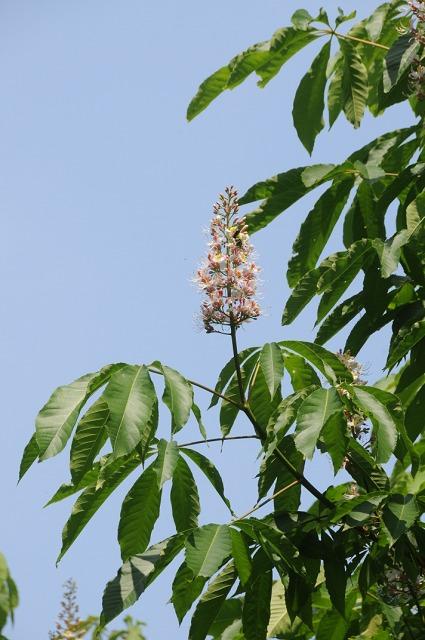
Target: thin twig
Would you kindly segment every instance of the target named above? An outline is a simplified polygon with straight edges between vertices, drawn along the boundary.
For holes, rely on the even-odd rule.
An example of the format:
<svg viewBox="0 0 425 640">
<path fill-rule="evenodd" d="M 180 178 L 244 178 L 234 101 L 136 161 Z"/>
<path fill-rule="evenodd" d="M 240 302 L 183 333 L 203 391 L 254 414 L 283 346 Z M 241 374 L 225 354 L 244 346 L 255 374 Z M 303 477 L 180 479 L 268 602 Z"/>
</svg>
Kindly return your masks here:
<svg viewBox="0 0 425 640">
<path fill-rule="evenodd" d="M 364 44 L 383 49 L 387 51 L 391 48 L 387 46 L 379 43 L 378 43 L 346 34 L 339 33 L 332 29 L 317 30 L 323 34 L 335 35 L 336 37 L 350 40 L 358 42 Z"/>
<path fill-rule="evenodd" d="M 186 443 L 182 444 L 179 444 L 179 447 L 184 447 L 207 443 L 212 442 L 220 442 L 222 443 L 229 440 L 253 439 L 259 439 L 257 435 L 244 435 L 242 436 L 230 436 L 226 437 L 205 439 Z"/>
<path fill-rule="evenodd" d="M 258 504 L 253 508 L 241 516 L 233 520 L 230 525 L 234 524 L 250 515 L 257 510 L 261 508 L 273 500 L 279 495 L 288 490 L 299 483 L 297 479 L 295 481 L 286 486 L 275 493 L 270 497 L 265 500 L 261 503 Z"/>
</svg>

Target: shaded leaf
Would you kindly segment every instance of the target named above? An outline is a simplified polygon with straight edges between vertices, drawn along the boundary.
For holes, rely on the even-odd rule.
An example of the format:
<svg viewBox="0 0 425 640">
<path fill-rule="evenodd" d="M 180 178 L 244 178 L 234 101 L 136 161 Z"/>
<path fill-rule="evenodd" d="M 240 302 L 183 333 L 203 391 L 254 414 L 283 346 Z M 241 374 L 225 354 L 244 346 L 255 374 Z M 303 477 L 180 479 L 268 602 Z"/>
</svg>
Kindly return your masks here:
<svg viewBox="0 0 425 640">
<path fill-rule="evenodd" d="M 344 57 L 344 72 L 342 78 L 343 102 L 343 110 L 349 122 L 353 124 L 355 128 L 359 127 L 367 104 L 368 92 L 368 81 L 367 72 L 360 56 L 355 47 L 347 39 L 339 38 L 338 40 L 341 51 Z"/>
<path fill-rule="evenodd" d="M 25 446 L 20 465 L 19 474 L 19 482 L 28 470 L 37 459 L 39 455 L 39 449 L 37 441 L 36 433 L 34 432 L 26 446 Z"/>
<path fill-rule="evenodd" d="M 414 496 L 410 494 L 406 495 L 392 494 L 389 498 L 383 510 L 383 520 L 391 536 L 392 544 L 402 535 L 409 531 L 409 530 L 419 515 L 419 510 Z"/>
<path fill-rule="evenodd" d="M 330 39 L 324 46 L 314 60 L 307 74 L 302 78 L 296 93 L 294 101 L 293 114 L 294 125 L 300 139 L 304 146 L 311 155 L 313 149 L 315 138 L 324 126 L 323 116 L 324 104 L 324 92 L 327 80 L 326 72 L 330 54 Z"/>
<path fill-rule="evenodd" d="M 89 409 L 82 418 L 77 426 L 71 447 L 70 460 L 70 466 L 71 476 L 73 484 L 77 485 L 87 472 L 92 468 L 94 460 L 107 440 L 106 422 L 109 416 L 109 408 L 106 402 L 100 397 Z"/>
<path fill-rule="evenodd" d="M 62 534 L 62 547 L 57 562 L 61 559 L 97 511 L 106 500 L 128 475 L 141 464 L 140 458 L 130 454 L 128 457 L 116 460 L 109 464 L 103 476 L 103 483 L 100 485 L 94 484 L 86 488 L 78 498 L 74 505 L 70 516 L 64 527 Z"/>
<path fill-rule="evenodd" d="M 206 581 L 206 578 L 199 576 L 195 579 L 193 578 L 193 574 L 184 561 L 177 571 L 172 586 L 172 596 L 171 601 L 173 604 L 179 623 L 180 624 L 192 605 L 202 592 Z"/>
<path fill-rule="evenodd" d="M 390 369 L 396 365 L 412 348 L 416 344 L 425 336 L 425 319 L 419 320 L 402 327 L 392 341 L 387 361 L 385 367 L 386 369 Z"/>
<path fill-rule="evenodd" d="M 243 625 L 243 630 L 246 640 L 266 640 L 267 636 L 267 631 L 270 615 L 270 603 L 272 588 L 272 571 L 264 571 L 247 585 L 242 617 Z"/>
<path fill-rule="evenodd" d="M 321 435 L 326 446 L 326 449 L 332 460 L 335 476 L 341 468 L 346 455 L 349 440 L 348 437 L 347 420 L 342 410 L 332 415 L 327 421 L 322 430 Z"/>
<path fill-rule="evenodd" d="M 191 384 L 177 371 L 156 361 L 151 364 L 158 368 L 163 374 L 165 385 L 165 389 L 162 398 L 163 401 L 169 409 L 172 417 L 172 433 L 175 433 L 182 429 L 189 419 L 193 403 L 193 389 Z"/>
<path fill-rule="evenodd" d="M 159 517 L 161 494 L 158 484 L 158 477 L 153 466 L 149 466 L 140 476 L 127 494 L 122 504 L 118 532 L 118 539 L 121 550 L 121 556 L 124 561 L 130 557 L 144 552 L 148 546 L 154 525 Z"/>
<path fill-rule="evenodd" d="M 232 555 L 238 575 L 242 585 L 245 586 L 250 578 L 252 566 L 251 557 L 249 551 L 248 546 L 244 537 L 238 530 L 231 528 L 230 530 L 232 546 Z"/>
<path fill-rule="evenodd" d="M 233 356 L 221 371 L 215 388 L 215 392 L 222 394 L 225 389 L 235 374 L 235 362 Z M 260 350 L 260 347 L 252 347 L 241 351 L 238 355 L 240 365 L 242 366 L 248 358 Z M 220 399 L 218 395 L 213 395 L 209 407 L 210 409 L 217 404 Z"/>
<path fill-rule="evenodd" d="M 173 517 L 177 531 L 182 531 L 193 528 L 198 527 L 198 516 L 200 512 L 199 496 L 194 477 L 188 465 L 182 456 L 179 456 L 173 475 L 170 495 Z"/>
<path fill-rule="evenodd" d="M 359 292 L 346 300 L 336 307 L 333 310 L 324 320 L 319 328 L 315 341 L 318 344 L 322 345 L 344 328 L 355 317 L 360 313 L 363 308 L 363 292 Z"/>
<path fill-rule="evenodd" d="M 154 581 L 184 547 L 185 534 L 176 534 L 152 546 L 144 553 L 133 557 L 126 561 L 119 570 L 117 576 L 107 584 L 103 596 L 102 605 L 101 624 L 105 625 L 137 601 L 148 585 Z"/>
<path fill-rule="evenodd" d="M 193 461 L 205 475 L 231 512 L 232 515 L 235 515 L 231 508 L 229 500 L 226 497 L 224 493 L 224 487 L 222 479 L 214 464 L 207 458 L 198 452 L 191 449 L 184 448 L 180 448 L 180 452 L 183 453 Z"/>
<path fill-rule="evenodd" d="M 154 463 L 153 468 L 157 476 L 159 490 L 161 490 L 164 483 L 172 478 L 179 456 L 179 447 L 175 441 L 168 441 L 161 439 L 158 443 L 158 456 Z"/>
<path fill-rule="evenodd" d="M 189 632 L 189 640 L 205 640 L 211 626 L 224 603 L 237 577 L 233 562 L 230 562 L 209 585 L 207 589 L 201 598 L 194 612 Z"/>
<path fill-rule="evenodd" d="M 282 341 L 278 343 L 281 347 L 289 349 L 304 357 L 310 362 L 323 374 L 330 384 L 337 384 L 343 381 L 352 381 L 352 374 L 335 354 L 316 344 L 308 342 L 296 341 L 289 340 L 287 341 Z"/>
</svg>

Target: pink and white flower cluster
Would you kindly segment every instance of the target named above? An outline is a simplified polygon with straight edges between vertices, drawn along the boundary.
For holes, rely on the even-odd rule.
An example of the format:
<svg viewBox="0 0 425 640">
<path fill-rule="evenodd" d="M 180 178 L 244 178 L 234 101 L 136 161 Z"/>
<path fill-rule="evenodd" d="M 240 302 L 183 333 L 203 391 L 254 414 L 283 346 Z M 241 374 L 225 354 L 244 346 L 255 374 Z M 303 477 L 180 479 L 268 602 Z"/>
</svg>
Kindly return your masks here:
<svg viewBox="0 0 425 640">
<path fill-rule="evenodd" d="M 415 40 L 422 45 L 425 45 L 425 3 L 414 0 L 408 0 L 408 11 L 410 15 L 409 28 L 414 40 Z M 425 67 L 418 58 L 414 58 L 412 62 L 412 69 L 409 75 L 410 85 L 412 90 L 420 100 L 425 98 L 424 86 L 425 80 Z"/>
<path fill-rule="evenodd" d="M 213 332 L 230 333 L 224 327 L 237 329 L 245 322 L 258 318 L 261 312 L 258 302 L 252 298 L 256 293 L 259 268 L 252 259 L 253 249 L 247 229 L 245 217 L 238 218 L 238 191 L 232 187 L 227 187 L 224 194 L 220 194 L 220 199 L 214 206 L 214 216 L 211 221 L 210 228 L 211 239 L 208 243 L 208 254 L 200 266 L 194 279 L 199 289 L 206 294 L 207 298 L 201 305 L 201 317 L 204 329 L 209 333 Z M 219 331 L 216 326 L 224 328 Z"/>
</svg>

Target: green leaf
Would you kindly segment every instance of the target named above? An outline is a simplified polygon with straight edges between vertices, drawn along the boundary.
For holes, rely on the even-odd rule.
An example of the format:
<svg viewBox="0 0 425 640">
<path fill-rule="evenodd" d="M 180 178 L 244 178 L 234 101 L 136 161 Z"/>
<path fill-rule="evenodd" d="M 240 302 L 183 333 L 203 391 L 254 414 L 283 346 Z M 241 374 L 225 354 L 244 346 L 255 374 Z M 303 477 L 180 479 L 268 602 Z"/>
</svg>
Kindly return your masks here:
<svg viewBox="0 0 425 640">
<path fill-rule="evenodd" d="M 346 469 L 360 487 L 362 487 L 368 492 L 373 492 L 377 490 L 388 490 L 389 484 L 388 478 L 384 470 L 380 467 L 366 450 L 355 439 L 350 439 L 349 460 L 346 465 Z"/>
<path fill-rule="evenodd" d="M 161 439 L 158 443 L 158 455 L 153 466 L 154 471 L 157 475 L 159 491 L 161 490 L 164 483 L 172 478 L 179 456 L 179 449 L 178 444 L 174 441 L 168 441 Z"/>
<path fill-rule="evenodd" d="M 180 452 L 183 453 L 191 459 L 199 468 L 202 471 L 224 502 L 233 516 L 235 516 L 229 502 L 224 493 L 224 488 L 222 479 L 214 464 L 207 458 L 195 450 L 184 448 L 180 448 Z"/>
<path fill-rule="evenodd" d="M 19 474 L 19 482 L 28 470 L 37 459 L 39 455 L 39 449 L 37 441 L 36 433 L 34 432 L 26 446 L 25 446 L 20 465 Z"/>
<path fill-rule="evenodd" d="M 371 515 L 375 512 L 377 508 L 388 494 L 386 491 L 374 491 L 367 494 L 356 497 L 352 497 L 341 505 L 336 507 L 331 517 L 331 522 L 338 523 L 345 518 L 345 525 L 351 527 L 356 527 L 367 523 L 371 519 Z"/>
<path fill-rule="evenodd" d="M 342 54 L 338 51 L 335 58 L 338 56 L 334 67 L 334 71 L 329 84 L 328 91 L 327 100 L 329 116 L 329 128 L 330 130 L 343 109 L 343 76 L 344 70 Z"/>
<path fill-rule="evenodd" d="M 344 72 L 342 78 L 343 104 L 343 109 L 347 119 L 355 128 L 359 127 L 367 104 L 368 92 L 368 80 L 367 71 L 357 50 L 348 40 L 339 37 L 338 41 L 344 58 Z"/>
<path fill-rule="evenodd" d="M 373 246 L 378 256 L 381 265 L 382 273 L 382 278 L 388 278 L 398 268 L 399 264 L 401 249 L 406 243 L 408 239 L 407 230 L 402 230 L 387 241 L 384 241 L 376 237 L 373 242 Z"/>
<path fill-rule="evenodd" d="M 284 326 L 292 323 L 299 314 L 315 296 L 318 292 L 318 283 L 321 277 L 329 268 L 330 262 L 326 261 L 326 264 L 322 263 L 319 267 L 311 270 L 301 277 L 287 301 L 282 316 L 282 325 Z"/>
<path fill-rule="evenodd" d="M 242 619 L 243 623 L 243 630 L 246 640 L 266 640 L 267 636 L 267 631 L 270 615 L 270 602 L 272 590 L 272 571 L 265 571 L 250 582 L 246 590 Z"/>
<path fill-rule="evenodd" d="M 230 432 L 239 413 L 241 405 L 241 395 L 238 377 L 235 373 L 225 391 L 225 396 L 234 402 L 230 402 L 223 398 L 220 410 L 220 425 L 223 436 L 227 436 Z M 252 374 L 258 363 L 258 355 L 256 354 L 246 359 L 240 370 L 244 392 L 245 391 L 251 378 Z"/>
<path fill-rule="evenodd" d="M 146 366 L 134 366 L 128 365 L 113 375 L 103 394 L 103 398 L 109 406 L 110 414 L 106 425 L 116 458 L 132 452 L 142 439 L 144 432 L 148 429 L 156 398 L 155 389 Z"/>
<path fill-rule="evenodd" d="M 200 511 L 199 497 L 197 487 L 192 473 L 188 465 L 182 456 L 179 455 L 172 479 L 172 486 L 170 494 L 170 498 L 173 516 L 177 531 L 181 531 L 194 528 L 198 526 L 198 518 Z"/>
<path fill-rule="evenodd" d="M 161 494 L 158 484 L 158 477 L 153 466 L 149 466 L 136 481 L 124 499 L 121 510 L 118 532 L 118 539 L 121 550 L 121 556 L 123 561 L 134 555 L 144 552 L 148 546 L 154 525 L 159 517 Z"/>
<path fill-rule="evenodd" d="M 398 333 L 394 338 L 391 345 L 389 355 L 385 367 L 387 369 L 393 368 L 412 348 L 415 345 L 425 336 L 425 319 L 423 320 L 419 320 L 401 328 Z"/>
<path fill-rule="evenodd" d="M 408 532 L 419 515 L 419 510 L 414 496 L 410 494 L 406 495 L 396 494 L 392 494 L 389 498 L 383 510 L 383 520 L 390 534 L 392 544 L 401 536 Z"/>
<path fill-rule="evenodd" d="M 295 444 L 298 450 L 302 452 L 307 458 L 312 458 L 317 441 L 321 434 L 324 427 L 331 416 L 338 412 L 342 412 L 343 404 L 340 395 L 334 388 L 328 389 L 321 388 L 315 391 L 305 399 L 298 410 L 297 421 L 297 426 L 295 432 Z"/>
<path fill-rule="evenodd" d="M 310 24 L 314 19 L 305 9 L 298 9 L 291 17 L 291 21 L 294 26 L 298 29 L 305 30 Z"/>
<path fill-rule="evenodd" d="M 192 571 L 188 567 L 184 561 L 177 571 L 172 586 L 172 596 L 171 601 L 175 610 L 179 623 L 180 624 L 194 602 L 200 595 L 207 579 L 199 576 L 194 580 Z"/>
<path fill-rule="evenodd" d="M 194 401 L 192 404 L 192 411 L 198 424 L 199 430 L 201 434 L 205 441 L 207 438 L 207 433 L 202 421 L 202 417 L 200 409 L 196 404 Z"/>
<path fill-rule="evenodd" d="M 335 475 L 341 470 L 343 462 L 346 456 L 349 441 L 348 437 L 347 420 L 342 410 L 332 415 L 325 424 L 321 433 L 321 437 L 322 437 L 326 446 L 326 449 L 330 456 L 332 461 Z"/>
<path fill-rule="evenodd" d="M 74 505 L 70 516 L 64 527 L 62 534 L 62 548 L 57 560 L 58 563 L 97 511 L 111 494 L 123 481 L 127 476 L 139 466 L 141 462 L 140 458 L 130 454 L 129 456 L 114 461 L 106 467 L 102 484 L 96 483 L 86 488 L 78 498 Z"/>
<path fill-rule="evenodd" d="M 203 111 L 214 99 L 224 91 L 231 73 L 228 65 L 222 67 L 202 82 L 197 93 L 191 101 L 187 110 L 187 120 L 190 121 L 197 115 Z"/>
<path fill-rule="evenodd" d="M 233 528 L 230 529 L 232 546 L 232 555 L 242 586 L 246 585 L 251 575 L 252 564 L 248 546 L 244 537 L 241 532 Z"/>
<path fill-rule="evenodd" d="M 284 363 L 281 350 L 275 342 L 264 344 L 260 354 L 260 366 L 265 378 L 269 391 L 271 400 L 275 396 L 277 389 L 280 388 L 284 372 Z"/>
<path fill-rule="evenodd" d="M 302 356 L 312 364 L 325 376 L 329 383 L 335 385 L 343 381 L 352 382 L 352 374 L 335 354 L 316 344 L 307 342 L 287 340 L 278 343 L 281 347 L 289 349 Z"/>
<path fill-rule="evenodd" d="M 248 402 L 258 424 L 265 430 L 270 420 L 278 406 L 282 398 L 281 390 L 279 387 L 272 399 L 270 400 L 268 388 L 261 368 L 260 368 L 253 379 L 253 383 L 251 387 Z"/>
<path fill-rule="evenodd" d="M 330 54 L 330 39 L 324 46 L 314 60 L 308 72 L 302 79 L 296 93 L 294 101 L 293 114 L 294 125 L 300 140 L 311 155 L 316 137 L 324 127 L 323 115 L 324 105 L 324 93 L 327 80 L 326 72 Z"/>
<path fill-rule="evenodd" d="M 193 403 L 193 389 L 191 384 L 177 371 L 156 361 L 151 364 L 161 370 L 163 374 L 165 383 L 165 389 L 162 398 L 163 401 L 169 409 L 172 417 L 172 433 L 175 433 L 182 429 L 189 419 Z"/>
<path fill-rule="evenodd" d="M 419 43 L 414 40 L 410 32 L 400 35 L 387 54 L 384 61 L 383 84 L 384 93 L 387 93 L 398 83 L 407 70 L 411 68 L 413 56 L 419 50 Z"/>
<path fill-rule="evenodd" d="M 352 175 L 347 178 L 337 181 L 321 195 L 308 215 L 301 225 L 299 234 L 292 248 L 294 255 L 288 262 L 287 278 L 289 286 L 293 288 L 305 274 L 314 269 L 319 258 L 333 230 L 346 203 L 354 182 L 354 176 Z"/>
<path fill-rule="evenodd" d="M 78 484 L 89 470 L 92 469 L 94 460 L 107 440 L 106 422 L 109 416 L 109 408 L 106 402 L 100 397 L 89 409 L 82 418 L 77 426 L 71 447 L 70 460 L 70 468 L 72 481 L 74 485 Z"/>
<path fill-rule="evenodd" d="M 189 640 L 205 640 L 211 626 L 224 603 L 237 577 L 233 562 L 230 562 L 209 585 L 207 589 L 201 598 L 194 612 L 189 632 Z"/>
<path fill-rule="evenodd" d="M 232 358 L 225 366 L 220 373 L 215 389 L 216 393 L 222 394 L 233 377 L 235 373 L 235 363 L 234 358 Z M 239 362 L 241 366 L 245 363 L 250 356 L 252 356 L 259 351 L 259 347 L 252 347 L 242 351 L 238 354 Z M 212 395 L 211 401 L 209 407 L 210 409 L 217 404 L 220 399 L 218 395 Z"/>
<path fill-rule="evenodd" d="M 318 292 L 323 294 L 319 307 L 316 324 L 318 324 L 331 310 L 349 286 L 363 266 L 371 250 L 370 243 L 366 238 L 351 245 L 347 251 L 339 254 L 336 260 L 332 262 L 331 267 L 322 274 L 317 284 Z"/>
<path fill-rule="evenodd" d="M 320 380 L 314 369 L 306 361 L 303 357 L 289 353 L 284 355 L 284 365 L 288 372 L 291 378 L 291 383 L 295 392 L 297 392 L 313 385 L 321 386 Z"/>
<path fill-rule="evenodd" d="M 380 463 L 387 462 L 395 448 L 397 442 L 398 432 L 398 423 L 403 421 L 403 413 L 396 397 L 389 393 L 373 387 L 353 387 L 353 395 L 357 404 L 361 409 L 372 421 L 374 425 L 374 434 L 376 437 L 376 460 Z"/>
<path fill-rule="evenodd" d="M 151 547 L 144 553 L 133 557 L 126 561 L 119 570 L 117 576 L 106 585 L 102 600 L 103 608 L 101 616 L 101 624 L 105 625 L 121 613 L 127 608 L 136 602 L 147 586 L 153 582 L 184 547 L 185 534 L 176 534 Z"/>
<path fill-rule="evenodd" d="M 324 569 L 326 581 L 326 587 L 333 605 L 340 615 L 345 617 L 345 610 L 346 584 L 347 580 L 345 568 L 345 557 L 342 547 L 334 546 L 327 550 L 324 560 Z"/>
<path fill-rule="evenodd" d="M 40 459 L 42 461 L 56 455 L 62 451 L 68 440 L 74 427 L 81 409 L 90 397 L 94 393 L 107 382 L 112 375 L 126 366 L 120 363 L 106 366 L 98 372 L 85 375 L 68 385 L 60 387 L 54 392 L 49 400 L 39 413 L 36 419 L 36 426 L 37 442 L 39 447 Z"/>
<path fill-rule="evenodd" d="M 344 328 L 355 317 L 360 313 L 363 308 L 363 292 L 359 292 L 346 300 L 336 307 L 333 310 L 322 323 L 317 333 L 315 343 L 322 345 Z"/>
<path fill-rule="evenodd" d="M 231 537 L 229 527 L 226 525 L 209 524 L 198 528 L 191 533 L 185 543 L 186 549 L 186 564 L 192 571 L 194 578 L 201 576 L 207 578 L 211 577 L 231 554 Z"/>
</svg>

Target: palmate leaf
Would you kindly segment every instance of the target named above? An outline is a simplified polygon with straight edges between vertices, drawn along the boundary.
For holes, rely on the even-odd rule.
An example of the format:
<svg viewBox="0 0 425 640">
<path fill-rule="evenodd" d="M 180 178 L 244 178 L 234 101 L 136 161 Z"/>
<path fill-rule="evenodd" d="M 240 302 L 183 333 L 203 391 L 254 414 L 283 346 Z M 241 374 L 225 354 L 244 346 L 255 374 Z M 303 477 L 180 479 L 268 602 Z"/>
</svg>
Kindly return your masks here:
<svg viewBox="0 0 425 640">
<path fill-rule="evenodd" d="M 107 402 L 110 412 L 106 426 L 112 444 L 115 457 L 117 458 L 132 452 L 142 439 L 145 430 L 149 429 L 150 420 L 156 399 L 155 389 L 146 366 L 138 366 L 128 365 L 112 376 L 110 381 L 103 394 L 103 399 Z"/>
<path fill-rule="evenodd" d="M 118 539 L 121 550 L 121 557 L 123 561 L 134 555 L 144 552 L 148 546 L 154 526 L 159 516 L 161 496 L 161 492 L 158 485 L 158 478 L 153 466 L 149 466 L 140 476 L 127 494 L 122 504 L 118 532 Z"/>
<path fill-rule="evenodd" d="M 101 625 L 105 625 L 137 601 L 148 585 L 154 581 L 183 548 L 186 535 L 181 532 L 152 546 L 143 553 L 135 556 L 126 561 L 119 570 L 117 576 L 107 584 L 103 596 L 102 604 Z"/>
<path fill-rule="evenodd" d="M 337 384 L 344 381 L 352 382 L 352 374 L 335 354 L 316 344 L 308 342 L 288 340 L 277 343 L 284 349 L 290 349 L 307 360 L 323 374 L 330 384 Z"/>
<path fill-rule="evenodd" d="M 230 562 L 210 583 L 207 589 L 201 598 L 194 612 L 189 632 L 189 640 L 205 640 L 208 634 L 209 630 L 226 599 L 237 578 L 237 574 L 233 562 Z"/>
<path fill-rule="evenodd" d="M 125 478 L 141 464 L 140 458 L 133 454 L 132 454 L 114 461 L 107 465 L 104 471 L 102 482 L 100 484 L 96 482 L 85 489 L 74 504 L 70 517 L 64 527 L 62 534 L 62 547 L 57 562 L 61 559 L 97 511 L 117 487 L 122 483 Z"/>
<path fill-rule="evenodd" d="M 224 493 L 224 485 L 221 476 L 212 462 L 202 454 L 192 449 L 180 447 L 180 452 L 184 454 L 194 462 L 205 475 L 224 502 L 233 516 L 235 516 L 229 502 Z"/>
<path fill-rule="evenodd" d="M 173 474 L 170 496 L 173 517 L 177 531 L 183 531 L 187 529 L 192 529 L 198 526 L 198 517 L 200 513 L 200 508 L 199 497 L 196 483 L 190 468 L 182 456 L 179 456 Z"/>
<path fill-rule="evenodd" d="M 77 426 L 71 447 L 70 460 L 70 468 L 72 481 L 74 485 L 78 484 L 88 471 L 92 468 L 94 460 L 107 440 L 106 422 L 109 416 L 109 408 L 106 402 L 100 397 L 89 409 L 80 421 Z"/>
<path fill-rule="evenodd" d="M 172 433 L 175 433 L 182 429 L 189 419 L 193 401 L 193 389 L 191 384 L 177 371 L 156 361 L 151 364 L 162 372 L 165 383 L 165 389 L 162 398 L 163 401 L 169 409 L 172 417 Z"/>
<path fill-rule="evenodd" d="M 36 434 L 39 450 L 40 460 L 45 460 L 59 453 L 63 450 L 70 436 L 82 408 L 89 398 L 110 379 L 114 373 L 118 373 L 125 365 L 121 363 L 104 366 L 99 372 L 88 374 L 65 386 L 60 387 L 54 392 L 49 400 L 39 413 L 36 419 Z"/>
<path fill-rule="evenodd" d="M 232 546 L 230 531 L 228 525 L 208 524 L 196 529 L 190 534 L 185 543 L 186 551 L 185 557 L 187 566 L 191 569 L 194 578 L 199 576 L 209 578 L 218 570 L 223 563 L 231 554 Z"/>
<path fill-rule="evenodd" d="M 310 68 L 306 75 L 302 78 L 294 99 L 293 115 L 294 125 L 300 139 L 304 146 L 311 155 L 316 137 L 324 127 L 323 113 L 324 107 L 324 93 L 327 80 L 326 72 L 330 54 L 330 40 L 323 47 L 312 63 Z"/>
<path fill-rule="evenodd" d="M 266 571 L 259 575 L 248 584 L 246 591 L 242 617 L 243 625 L 243 630 L 246 640 L 266 640 L 267 636 L 267 630 L 270 617 L 270 603 L 272 588 L 272 571 Z"/>
<path fill-rule="evenodd" d="M 327 422 L 334 414 L 342 412 L 343 407 L 343 403 L 339 394 L 334 388 L 328 389 L 321 388 L 316 390 L 306 398 L 299 408 L 297 416 L 297 425 L 294 438 L 296 448 L 308 458 L 312 458 L 317 441 L 321 434 Z"/>
<path fill-rule="evenodd" d="M 354 174 L 347 178 L 337 181 L 321 195 L 301 226 L 298 236 L 293 246 L 294 255 L 288 262 L 287 278 L 289 286 L 293 288 L 305 274 L 314 269 L 319 258 L 346 203 L 354 182 Z"/>
</svg>

